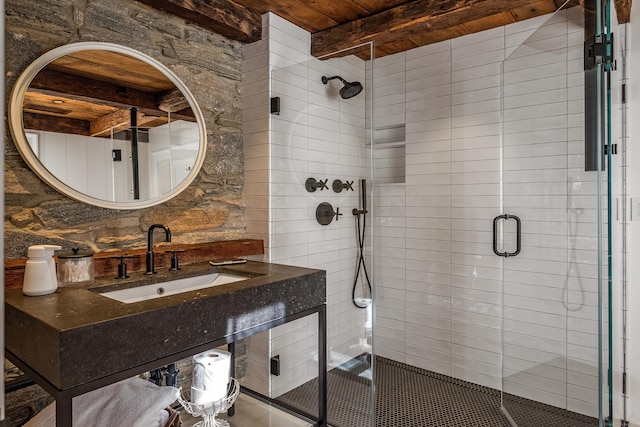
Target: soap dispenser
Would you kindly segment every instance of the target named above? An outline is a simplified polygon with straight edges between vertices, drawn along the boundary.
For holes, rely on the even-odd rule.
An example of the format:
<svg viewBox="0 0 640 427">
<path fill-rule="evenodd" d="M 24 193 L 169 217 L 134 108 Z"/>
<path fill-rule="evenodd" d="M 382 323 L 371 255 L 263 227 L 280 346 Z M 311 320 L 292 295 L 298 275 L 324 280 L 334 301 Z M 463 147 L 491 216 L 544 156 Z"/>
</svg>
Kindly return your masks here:
<svg viewBox="0 0 640 427">
<path fill-rule="evenodd" d="M 36 296 L 49 294 L 55 292 L 57 288 L 57 281 L 55 261 L 53 260 L 54 251 L 62 248 L 56 245 L 35 245 L 28 248 L 28 258 L 25 267 L 23 286 L 23 293 L 28 296 Z"/>
</svg>

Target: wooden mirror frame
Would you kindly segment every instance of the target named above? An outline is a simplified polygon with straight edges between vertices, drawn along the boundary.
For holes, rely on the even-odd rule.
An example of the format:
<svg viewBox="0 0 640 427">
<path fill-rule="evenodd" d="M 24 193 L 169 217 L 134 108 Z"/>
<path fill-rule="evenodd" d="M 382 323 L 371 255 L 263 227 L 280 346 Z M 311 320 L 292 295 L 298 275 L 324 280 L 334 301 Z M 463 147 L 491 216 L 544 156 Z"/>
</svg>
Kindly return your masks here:
<svg viewBox="0 0 640 427">
<path fill-rule="evenodd" d="M 49 185 L 61 193 L 75 200 L 92 205 L 106 208 L 124 210 L 146 208 L 165 202 L 176 196 L 188 186 L 199 172 L 204 161 L 206 149 L 206 133 L 203 116 L 193 95 L 185 85 L 168 67 L 156 60 L 134 49 L 116 44 L 100 42 L 78 42 L 59 47 L 45 53 L 28 66 L 18 79 L 12 91 L 9 101 L 9 122 L 10 130 L 19 153 L 34 173 Z M 199 130 L 200 140 L 197 156 L 193 167 L 185 179 L 168 192 L 159 196 L 145 200 L 123 201 L 113 201 L 96 198 L 80 192 L 60 180 L 45 167 L 31 148 L 24 131 L 23 108 L 25 95 L 32 81 L 38 73 L 54 60 L 69 54 L 85 50 L 104 50 L 127 55 L 153 66 L 173 82 L 182 93 L 192 109 Z"/>
</svg>

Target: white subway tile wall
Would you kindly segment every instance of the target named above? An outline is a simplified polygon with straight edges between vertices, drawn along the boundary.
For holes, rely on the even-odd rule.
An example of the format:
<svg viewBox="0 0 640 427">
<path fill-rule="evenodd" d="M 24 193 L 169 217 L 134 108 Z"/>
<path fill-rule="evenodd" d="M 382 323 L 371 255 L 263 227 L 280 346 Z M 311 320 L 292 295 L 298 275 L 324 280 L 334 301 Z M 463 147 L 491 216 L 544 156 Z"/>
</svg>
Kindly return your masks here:
<svg viewBox="0 0 640 427">
<path fill-rule="evenodd" d="M 355 57 L 323 61 L 312 59 L 310 53 L 310 34 L 275 15 L 263 15 L 263 41 L 247 46 L 244 52 L 247 65 L 244 71 L 243 98 L 252 106 L 244 116 L 246 217 L 248 236 L 265 240 L 265 259 L 274 262 L 322 269 L 327 271 L 328 328 L 330 351 L 340 360 L 339 353 L 353 358 L 364 351 L 361 342 L 364 332 L 364 312 L 351 305 L 351 288 L 355 266 L 357 242 L 351 210 L 359 205 L 359 179 L 369 177 L 367 163 L 369 134 L 366 130 L 365 95 L 343 101 L 338 94 L 341 84 L 337 79 L 323 85 L 321 77 L 339 75 L 349 81 L 365 82 L 365 62 Z M 312 316 L 276 328 L 252 338 L 249 343 L 249 368 L 244 384 L 274 398 L 317 376 L 317 316 Z M 315 218 L 316 206 L 322 202 L 328 202 L 343 215 L 326 227 L 318 224 Z M 281 375 L 273 376 L 268 375 L 268 358 L 280 355 Z M 310 193 L 304 187 L 308 178 L 325 181 L 328 188 Z M 354 191 L 333 192 L 332 184 L 335 179 L 352 183 Z M 269 115 L 269 97 L 280 97 L 280 114 Z"/>
</svg>

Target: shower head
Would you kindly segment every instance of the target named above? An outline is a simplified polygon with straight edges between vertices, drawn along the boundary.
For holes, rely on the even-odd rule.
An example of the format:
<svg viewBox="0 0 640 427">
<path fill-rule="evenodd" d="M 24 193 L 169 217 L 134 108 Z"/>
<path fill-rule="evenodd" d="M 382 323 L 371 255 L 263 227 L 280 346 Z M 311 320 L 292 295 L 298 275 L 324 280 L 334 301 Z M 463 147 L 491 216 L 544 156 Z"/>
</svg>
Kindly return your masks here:
<svg viewBox="0 0 640 427">
<path fill-rule="evenodd" d="M 340 96 L 344 99 L 348 99 L 357 96 L 363 89 L 363 85 L 359 82 L 348 82 L 339 76 L 335 76 L 331 77 L 322 76 L 322 80 L 323 84 L 327 84 L 329 80 L 338 79 L 345 85 L 339 90 Z"/>
</svg>

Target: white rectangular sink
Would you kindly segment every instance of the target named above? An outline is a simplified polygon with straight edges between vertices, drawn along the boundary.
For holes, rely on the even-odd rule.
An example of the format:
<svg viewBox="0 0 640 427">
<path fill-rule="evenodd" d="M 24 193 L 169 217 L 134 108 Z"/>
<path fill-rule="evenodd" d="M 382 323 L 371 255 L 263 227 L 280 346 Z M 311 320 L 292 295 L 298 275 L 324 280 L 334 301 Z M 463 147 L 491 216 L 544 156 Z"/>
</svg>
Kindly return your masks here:
<svg viewBox="0 0 640 427">
<path fill-rule="evenodd" d="M 134 287 L 126 289 L 100 293 L 100 295 L 125 303 L 131 303 L 143 301 L 181 293 L 225 284 L 248 279 L 249 277 L 225 273 L 214 273 L 206 275 L 175 280 L 166 282 Z"/>
</svg>

